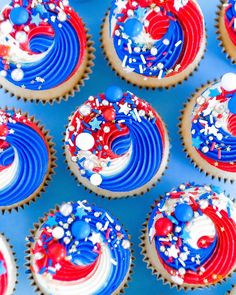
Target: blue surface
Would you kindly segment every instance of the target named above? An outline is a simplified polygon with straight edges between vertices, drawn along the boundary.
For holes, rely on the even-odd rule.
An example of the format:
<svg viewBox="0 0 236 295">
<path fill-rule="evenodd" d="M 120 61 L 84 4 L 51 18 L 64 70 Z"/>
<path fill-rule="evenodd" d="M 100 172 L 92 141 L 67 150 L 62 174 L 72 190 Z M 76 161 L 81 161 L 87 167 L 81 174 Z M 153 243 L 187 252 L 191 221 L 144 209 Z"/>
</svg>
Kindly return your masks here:
<svg viewBox="0 0 236 295">
<path fill-rule="evenodd" d="M 109 0 L 71 0 L 71 3 L 83 18 L 93 35 L 97 51 L 94 69 L 90 79 L 76 96 L 53 106 L 30 103 L 25 103 L 9 96 L 1 90 L 0 106 L 21 108 L 40 119 L 47 129 L 51 130 L 56 146 L 58 159 L 56 173 L 45 193 L 34 203 L 19 212 L 7 213 L 0 217 L 0 231 L 4 232 L 10 239 L 17 254 L 20 275 L 16 295 L 30 295 L 35 294 L 26 275 L 24 265 L 25 238 L 33 224 L 42 215 L 57 204 L 67 201 L 86 198 L 116 215 L 128 230 L 131 235 L 136 259 L 134 273 L 125 294 L 130 295 L 148 294 L 155 295 L 191 294 L 196 295 L 224 295 L 236 278 L 236 274 L 220 287 L 191 292 L 177 291 L 176 288 L 170 289 L 169 286 L 165 286 L 152 275 L 150 270 L 147 270 L 140 254 L 139 239 L 142 224 L 154 200 L 160 195 L 182 182 L 191 181 L 220 185 L 234 196 L 235 185 L 220 183 L 216 181 L 212 181 L 210 177 L 206 177 L 194 168 L 183 152 L 177 127 L 178 121 L 183 104 L 192 93 L 202 84 L 221 76 L 225 72 L 234 71 L 235 67 L 229 61 L 219 47 L 215 32 L 215 15 L 217 6 L 219 2 L 215 0 L 208 1 L 200 0 L 200 4 L 203 10 L 207 26 L 208 40 L 207 52 L 201 64 L 197 73 L 186 82 L 169 91 L 163 90 L 140 90 L 127 84 L 116 76 L 106 64 L 100 48 L 98 28 L 109 4 Z M 86 100 L 89 95 L 94 95 L 103 91 L 112 84 L 116 84 L 124 89 L 129 89 L 137 95 L 151 103 L 161 115 L 167 124 L 170 134 L 172 146 L 171 155 L 168 169 L 158 185 L 148 193 L 141 197 L 117 200 L 107 200 L 88 193 L 82 187 L 77 185 L 73 177 L 71 177 L 64 160 L 62 148 L 62 142 L 64 127 L 67 123 L 67 118 L 76 107 Z M 7 0 L 1 0 L 1 3 L 7 3 Z"/>
</svg>

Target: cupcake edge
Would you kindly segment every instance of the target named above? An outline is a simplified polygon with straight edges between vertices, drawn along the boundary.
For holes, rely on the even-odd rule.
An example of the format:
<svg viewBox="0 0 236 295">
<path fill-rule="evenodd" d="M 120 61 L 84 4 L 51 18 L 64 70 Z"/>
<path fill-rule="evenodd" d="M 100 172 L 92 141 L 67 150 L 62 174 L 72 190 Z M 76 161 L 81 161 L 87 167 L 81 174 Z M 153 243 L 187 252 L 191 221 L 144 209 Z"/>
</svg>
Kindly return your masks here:
<svg viewBox="0 0 236 295">
<path fill-rule="evenodd" d="M 18 283 L 18 277 L 19 275 L 18 270 L 19 268 L 17 264 L 16 254 L 12 245 L 10 242 L 11 241 L 7 238 L 6 237 L 4 233 L 0 233 L 0 237 L 5 245 L 8 251 L 8 253 L 10 257 L 14 263 L 15 273 L 13 274 L 13 278 L 14 278 L 13 282 L 11 282 L 12 287 L 7 289 L 10 289 L 8 293 L 5 294 L 8 295 L 12 294 L 16 291 L 16 287 Z"/>
<path fill-rule="evenodd" d="M 17 211 L 18 213 L 19 208 L 25 209 L 24 208 L 25 205 L 30 205 L 31 202 L 35 202 L 37 198 L 41 196 L 41 193 L 45 192 L 45 188 L 49 185 L 48 184 L 50 180 L 51 182 L 52 176 L 56 172 L 54 170 L 56 167 L 56 155 L 55 157 L 56 152 L 54 148 L 55 144 L 52 140 L 52 136 L 49 135 L 49 131 L 45 130 L 44 127 L 39 120 L 35 120 L 35 116 L 29 116 L 28 112 L 23 112 L 19 109 L 5 107 L 5 108 L 2 109 L 5 111 L 13 110 L 12 111 L 21 113 L 21 114 L 32 121 L 41 131 L 42 132 L 47 143 L 48 149 L 49 150 L 48 154 L 49 158 L 48 165 L 48 170 L 41 184 L 34 192 L 34 193 L 29 196 L 25 199 L 19 202 L 12 205 L 6 206 L 0 206 L 0 211 L 1 211 L 3 215 L 7 210 L 10 214 L 13 209 Z"/>
<path fill-rule="evenodd" d="M 225 27 L 224 20 L 224 4 L 227 3 L 223 0 L 220 0 L 220 4 L 218 5 L 216 14 L 216 18 L 215 20 L 216 22 L 215 26 L 217 30 L 216 29 L 217 38 L 220 42 L 219 41 L 219 45 L 224 53 L 225 53 L 227 58 L 230 59 L 233 64 L 235 64 L 236 63 L 236 59 L 235 46 L 230 39 L 228 35 L 228 33 Z"/>
<path fill-rule="evenodd" d="M 42 295 L 46 295 L 41 290 L 36 281 L 33 274 L 31 266 L 31 248 L 35 242 L 36 241 L 30 241 L 29 237 L 27 240 L 25 254 L 25 268 L 27 269 L 28 277 L 31 283 L 31 285 L 36 293 Z M 129 283 L 132 281 L 132 277 L 134 265 L 134 255 L 133 244 L 130 240 L 130 260 L 129 270 L 122 283 L 117 290 L 113 293 L 110 295 L 116 295 L 123 294 L 125 289 L 127 288 Z M 59 205 L 55 205 L 55 209 L 51 209 L 48 213 L 44 213 L 44 217 L 39 218 L 38 222 L 33 224 L 34 229 L 30 229 L 30 237 L 34 237 L 37 232 L 40 228 L 40 226 L 44 223 L 45 219 L 48 215 L 49 214 L 54 214 L 58 209 L 59 211 Z M 126 228 L 125 230 L 122 223 L 121 225 L 129 237 L 129 241 L 131 236 L 127 233 Z"/>
<path fill-rule="evenodd" d="M 92 35 L 88 34 L 88 30 L 83 22 L 83 25 L 85 30 L 86 38 L 86 50 L 84 59 L 77 72 L 70 78 L 62 83 L 62 84 L 51 89 L 46 90 L 38 91 L 23 89 L 17 86 L 16 86 L 9 82 L 4 78 L 0 76 L 0 87 L 4 89 L 5 93 L 9 93 L 11 96 L 15 96 L 18 100 L 22 99 L 26 102 L 28 101 L 37 103 L 41 102 L 44 104 L 48 103 L 53 104 L 56 100 L 57 104 L 63 100 L 67 101 L 70 96 L 73 97 L 75 96 L 75 93 L 80 91 L 80 87 L 84 86 L 86 79 L 87 81 L 92 73 L 92 68 L 94 65 L 94 61 L 95 57 L 94 53 L 96 49 L 93 47 L 94 43 L 92 40 Z M 60 91 L 62 93 L 59 95 L 55 95 L 55 93 Z"/>
<path fill-rule="evenodd" d="M 158 182 L 160 182 L 162 177 L 164 176 L 165 172 L 168 168 L 169 161 L 170 157 L 170 151 L 171 147 L 169 135 L 167 127 L 165 123 L 162 118 L 158 112 L 156 112 L 160 119 L 162 123 L 164 128 L 166 141 L 165 142 L 165 147 L 166 151 L 164 152 L 162 161 L 160 166 L 155 176 L 147 183 L 143 186 L 128 193 L 126 192 L 114 192 L 96 187 L 92 185 L 89 180 L 79 174 L 78 167 L 76 163 L 72 162 L 70 153 L 67 149 L 65 145 L 65 137 L 67 133 L 63 132 L 63 146 L 62 148 L 64 151 L 65 163 L 67 164 L 67 168 L 71 173 L 71 174 L 80 185 L 83 185 L 84 189 L 90 193 L 94 193 L 98 196 L 103 197 L 101 198 L 116 199 L 134 197 L 141 195 L 143 195 L 157 185 Z M 68 118 L 68 123 L 65 127 L 66 131 L 73 117 L 78 107 L 76 109 Z"/>
<path fill-rule="evenodd" d="M 208 284 L 204 286 L 200 285 L 196 285 L 196 286 L 186 284 L 180 285 L 178 285 L 172 282 L 168 279 L 169 275 L 169 273 L 167 272 L 159 261 L 156 257 L 151 260 L 149 255 L 152 254 L 155 246 L 154 245 L 150 251 L 147 250 L 148 238 L 148 223 L 152 212 L 155 207 L 155 203 L 159 203 L 164 197 L 159 195 L 159 199 L 154 200 L 153 204 L 150 206 L 150 210 L 142 226 L 140 241 L 139 247 L 141 248 L 141 252 L 140 252 L 143 256 L 143 262 L 145 262 L 148 270 L 149 268 L 152 272 L 152 274 L 156 276 L 157 280 L 161 280 L 164 285 L 168 285 L 172 288 L 177 288 L 177 290 L 185 290 L 183 291 L 198 290 L 205 289 L 210 287 L 214 287 L 218 285 L 222 285 L 223 283 L 227 281 L 227 279 L 231 277 L 233 273 L 236 273 L 236 268 L 229 273 L 227 277 L 213 284 Z M 155 266 L 159 266 L 163 272 L 157 270 Z M 229 197 L 229 195 L 226 196 Z"/>
<path fill-rule="evenodd" d="M 201 12 L 204 25 L 204 31 L 203 40 L 201 46 L 197 55 L 194 62 L 187 67 L 183 72 L 174 76 L 164 79 L 150 78 L 149 76 L 145 81 L 145 76 L 142 76 L 136 73 L 125 73 L 121 64 L 121 62 L 116 53 L 112 43 L 110 42 L 109 33 L 109 15 L 110 9 L 107 10 L 101 24 L 100 33 L 100 46 L 103 52 L 103 54 L 107 62 L 108 66 L 110 66 L 117 76 L 124 80 L 128 83 L 141 89 L 143 88 L 155 90 L 157 88 L 162 88 L 169 89 L 183 83 L 183 82 L 188 80 L 196 71 L 197 73 L 201 61 L 204 57 L 206 51 L 207 41 L 207 35 L 205 22 L 204 17 L 200 8 L 197 2 L 193 0 L 196 4 Z M 116 66 L 113 65 L 112 61 L 116 61 L 114 62 L 118 65 Z"/>
<path fill-rule="evenodd" d="M 200 172 L 204 172 L 205 176 L 211 176 L 212 180 L 216 178 L 220 181 L 222 180 L 225 182 L 230 181 L 232 184 L 236 179 L 236 173 L 226 172 L 228 171 L 221 170 L 211 165 L 204 160 L 200 156 L 192 145 L 191 136 L 191 132 L 188 131 L 191 130 L 191 120 L 188 119 L 191 118 L 193 108 L 196 102 L 197 97 L 205 90 L 212 85 L 218 81 L 216 78 L 215 80 L 211 82 L 209 81 L 205 84 L 195 90 L 194 94 L 188 99 L 186 103 L 183 104 L 183 108 L 181 111 L 181 115 L 179 119 L 180 123 L 178 124 L 180 137 L 181 137 L 182 146 L 187 158 L 189 158 L 194 167 L 199 169 Z"/>
</svg>

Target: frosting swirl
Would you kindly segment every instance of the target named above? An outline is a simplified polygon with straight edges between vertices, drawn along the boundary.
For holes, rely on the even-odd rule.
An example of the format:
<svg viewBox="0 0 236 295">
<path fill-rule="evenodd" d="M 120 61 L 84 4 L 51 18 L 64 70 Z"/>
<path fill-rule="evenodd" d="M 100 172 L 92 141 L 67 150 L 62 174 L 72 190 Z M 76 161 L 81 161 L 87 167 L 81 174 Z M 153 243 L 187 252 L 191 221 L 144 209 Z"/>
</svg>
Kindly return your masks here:
<svg viewBox="0 0 236 295">
<path fill-rule="evenodd" d="M 200 9 L 193 0 L 173 0 L 163 1 L 157 0 L 153 1 L 145 0 L 134 1 L 114 0 L 111 8 L 109 20 L 110 28 L 110 33 L 113 39 L 115 49 L 125 71 L 130 72 L 134 72 L 147 77 L 157 77 L 160 79 L 174 75 L 183 71 L 194 61 L 200 49 L 203 40 L 204 32 L 204 23 L 202 14 Z"/>
<path fill-rule="evenodd" d="M 220 82 L 214 83 L 207 87 L 196 100 L 196 103 L 193 109 L 192 116 L 192 125 L 191 129 L 192 139 L 192 144 L 201 157 L 211 165 L 221 170 L 236 173 L 236 168 L 235 164 L 236 158 L 236 111 L 235 107 L 236 97 L 236 74 L 228 73 L 223 76 Z"/>
<path fill-rule="evenodd" d="M 235 20 L 236 16 L 236 8 L 235 1 L 233 0 L 227 0 L 226 2 L 227 6 L 225 7 L 224 16 L 224 21 L 226 29 L 231 40 L 236 47 L 236 32 L 235 34 L 236 24 Z"/>
<path fill-rule="evenodd" d="M 22 88 L 32 90 L 46 90 L 58 86 L 75 74 L 84 59 L 86 46 L 86 34 L 83 23 L 76 13 L 69 5 L 67 0 L 62 1 L 56 0 L 22 0 L 18 1 L 13 1 L 1 11 L 2 17 L 0 21 L 0 74 L 11 83 Z"/>
<path fill-rule="evenodd" d="M 232 201 L 218 188 L 189 183 L 178 188 L 166 194 L 164 198 L 156 205 L 151 214 L 148 224 L 148 235 L 149 243 L 154 244 L 157 256 L 167 273 L 171 281 L 180 285 L 189 285 L 198 286 L 214 284 L 228 276 L 236 268 L 236 248 L 234 243 L 236 231 L 236 208 Z"/>
<path fill-rule="evenodd" d="M 168 153 L 168 139 L 164 125 L 159 116 L 149 104 L 128 91 L 124 93 L 117 87 L 113 87 L 108 89 L 106 93 L 94 97 L 90 96 L 87 102 L 77 109 L 71 119 L 67 129 L 65 141 L 66 145 L 66 150 L 69 155 L 70 160 L 75 166 L 81 177 L 88 180 L 90 185 L 116 193 L 126 192 L 126 194 L 130 192 L 138 189 L 153 179 L 163 165 L 164 159 Z M 114 99 L 114 91 L 118 91 L 118 98 Z M 108 95 L 111 88 L 113 92 L 112 97 Z"/>
<path fill-rule="evenodd" d="M 130 243 L 127 234 L 117 220 L 109 215 L 106 211 L 95 206 L 91 206 L 85 201 L 79 201 L 76 203 L 66 203 L 52 213 L 49 213 L 32 238 L 30 267 L 39 286 L 44 293 L 57 295 L 61 294 L 114 294 L 119 288 L 123 288 L 128 276 L 131 265 L 131 256 Z"/>
<path fill-rule="evenodd" d="M 48 172 L 49 166 L 49 148 L 43 133 L 36 123 L 19 112 L 0 110 L 0 206 L 10 206 L 25 200 L 33 194 L 42 184 Z"/>
<path fill-rule="evenodd" d="M 0 286 L 0 294 L 4 295 L 8 295 L 12 294 L 15 286 L 16 280 L 16 266 L 14 258 L 11 250 L 4 236 L 0 235 Z"/>
</svg>

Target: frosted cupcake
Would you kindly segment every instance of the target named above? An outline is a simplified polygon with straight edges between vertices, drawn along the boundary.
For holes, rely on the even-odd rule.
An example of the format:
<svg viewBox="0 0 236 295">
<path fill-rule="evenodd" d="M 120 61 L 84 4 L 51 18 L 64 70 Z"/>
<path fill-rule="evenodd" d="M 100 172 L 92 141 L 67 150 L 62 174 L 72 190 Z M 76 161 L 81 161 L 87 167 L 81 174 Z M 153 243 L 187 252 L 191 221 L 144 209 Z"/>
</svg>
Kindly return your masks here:
<svg viewBox="0 0 236 295">
<path fill-rule="evenodd" d="M 0 110 L 0 210 L 6 210 L 10 211 L 14 208 L 16 209 L 23 206 L 36 198 L 44 189 L 51 177 L 51 175 L 55 166 L 55 159 L 53 145 L 51 138 L 41 125 L 31 117 L 18 111 L 12 110 Z"/>
<path fill-rule="evenodd" d="M 219 188 L 189 183 L 185 185 L 182 185 L 168 193 L 158 202 L 154 205 L 151 213 L 147 219 L 143 233 L 142 242 L 143 253 L 148 266 L 153 269 L 154 273 L 165 282 L 185 289 L 203 287 L 217 284 L 229 276 L 236 269 L 236 206 Z"/>
<path fill-rule="evenodd" d="M 90 96 L 86 102 L 76 110 L 69 119 L 69 124 L 66 131 L 65 144 L 65 152 L 67 161 L 70 168 L 73 173 L 83 185 L 98 194 L 103 196 L 112 197 L 125 197 L 143 193 L 152 187 L 161 177 L 167 165 L 169 152 L 169 141 L 167 132 L 164 124 L 162 120 L 155 110 L 146 102 L 137 97 L 129 91 L 123 92 L 119 87 L 111 86 L 104 94 L 100 94 L 96 96 Z"/>
<path fill-rule="evenodd" d="M 0 24 L 0 85 L 6 90 L 18 97 L 21 97 L 27 100 L 39 100 L 45 102 L 51 102 L 73 94 L 74 90 L 78 90 L 79 86 L 87 76 L 91 66 L 93 57 L 91 43 L 88 38 L 86 29 L 81 19 L 77 14 L 69 5 L 68 0 L 58 1 L 60 0 L 38 0 L 20 1 L 12 0 L 9 5 L 4 7 L 1 13 Z"/>
<path fill-rule="evenodd" d="M 236 156 L 235 148 L 236 142 L 236 74 L 231 73 L 227 73 L 219 81 L 208 84 L 204 86 L 194 94 L 190 101 L 186 105 L 182 115 L 182 119 L 180 127 L 180 131 L 183 138 L 183 142 L 188 155 L 201 170 L 208 174 L 221 179 L 236 180 L 236 164 L 235 166 Z"/>
<path fill-rule="evenodd" d="M 235 61 L 236 63 L 236 33 L 235 28 L 236 30 L 236 24 L 234 20 L 236 16 L 236 10 L 235 1 L 233 0 L 221 0 L 221 4 L 219 7 L 218 15 L 217 20 L 217 27 L 218 31 L 217 32 L 219 36 L 219 40 L 220 40 L 224 50 L 234 63 Z"/>
<path fill-rule="evenodd" d="M 204 21 L 202 13 L 200 8 L 195 0 L 169 0 L 165 1 L 157 0 L 141 0 L 133 1 L 113 0 L 111 7 L 104 21 L 102 32 L 102 45 L 106 56 L 110 64 L 117 74 L 132 84 L 142 87 L 169 87 L 181 82 L 189 76 L 197 67 L 204 53 L 206 40 Z"/>
<path fill-rule="evenodd" d="M 28 266 L 29 270 L 32 274 L 31 278 L 40 292 L 44 294 L 62 295 L 67 294 L 73 295 L 76 294 L 118 294 L 122 292 L 128 280 L 131 269 L 131 252 L 129 239 L 123 228 L 118 221 L 103 209 L 90 205 L 85 201 L 79 201 L 76 203 L 65 203 L 60 207 L 46 215 L 35 228 L 32 232 L 33 236 L 28 239 L 31 241 L 28 245 Z"/>
<path fill-rule="evenodd" d="M 3 295 L 9 295 L 13 294 L 17 280 L 17 268 L 15 259 L 13 255 L 11 247 L 8 242 L 2 234 L 0 236 L 0 294 Z"/>
</svg>

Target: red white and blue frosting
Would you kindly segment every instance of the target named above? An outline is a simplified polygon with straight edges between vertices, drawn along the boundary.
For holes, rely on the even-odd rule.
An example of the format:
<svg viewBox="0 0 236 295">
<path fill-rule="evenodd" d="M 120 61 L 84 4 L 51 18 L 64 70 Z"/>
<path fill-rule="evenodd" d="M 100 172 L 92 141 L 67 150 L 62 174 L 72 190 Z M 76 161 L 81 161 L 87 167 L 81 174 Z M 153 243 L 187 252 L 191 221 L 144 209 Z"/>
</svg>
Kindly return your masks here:
<svg viewBox="0 0 236 295">
<path fill-rule="evenodd" d="M 202 159 L 211 165 L 219 169 L 220 170 L 235 173 L 236 171 L 236 164 L 235 166 L 236 158 L 236 74 L 228 73 L 222 77 L 221 81 L 212 84 L 205 89 L 196 99 L 196 103 L 192 112 L 192 125 L 191 129 L 192 139 L 192 144 Z"/>
<path fill-rule="evenodd" d="M 164 153 L 168 154 L 168 140 L 164 124 L 154 109 L 146 102 L 137 97 L 132 93 L 128 91 L 124 92 L 118 87 L 112 86 L 106 90 L 106 94 L 100 94 L 96 96 L 90 96 L 88 100 L 76 110 L 70 120 L 65 139 L 66 149 L 70 156 L 71 161 L 77 165 L 77 169 L 81 176 L 89 181 L 90 185 L 106 190 L 117 193 L 123 192 L 128 193 L 138 189 L 149 182 L 158 172 L 163 162 L 163 157 Z"/>
<path fill-rule="evenodd" d="M 217 283 L 228 276 L 236 268 L 236 208 L 234 204 L 225 194 L 220 188 L 203 185 L 197 185 L 193 183 L 188 183 L 182 185 L 168 193 L 164 197 L 160 202 L 155 205 L 148 222 L 148 234 L 149 242 L 155 245 L 156 253 L 157 257 L 163 266 L 169 276 L 169 280 L 177 284 L 182 285 L 203 286 Z"/>
<path fill-rule="evenodd" d="M 134 72 L 147 77 L 158 77 L 159 79 L 172 76 L 185 70 L 189 65 L 193 63 L 201 47 L 203 41 L 204 31 L 204 23 L 202 14 L 196 2 L 192 0 L 168 0 L 164 1 L 158 0 L 139 0 L 135 1 L 121 0 L 113 0 L 109 17 L 110 34 L 113 39 L 114 47 L 117 55 L 122 63 L 124 70 L 129 73 Z"/>
<path fill-rule="evenodd" d="M 29 238 L 31 242 L 31 268 L 36 282 L 44 294 L 64 295 L 68 294 L 72 295 L 77 294 L 114 294 L 124 285 L 128 278 L 131 265 L 131 255 L 130 242 L 127 234 L 118 221 L 103 209 L 88 204 L 87 201 L 79 201 L 75 203 L 66 203 L 53 212 L 48 214 L 33 237 Z"/>
<path fill-rule="evenodd" d="M 10 110 L 0 110 L 0 207 L 10 206 L 22 202 L 36 192 L 37 190 L 42 184 L 48 172 L 49 167 L 49 148 L 45 137 L 40 127 L 29 118 L 19 112 L 17 112 Z"/>
<path fill-rule="evenodd" d="M 225 26 L 229 36 L 234 45 L 236 46 L 236 2 L 233 0 L 227 0 L 224 6 L 225 7 L 224 20 Z"/>
<path fill-rule="evenodd" d="M 86 46 L 86 34 L 84 26 L 81 20 L 73 9 L 69 5 L 68 0 L 15 0 L 5 7 L 4 7 L 0 15 L 0 75 L 11 83 L 24 89 L 33 90 L 46 90 L 57 87 L 74 75 L 84 59 Z"/>
</svg>

